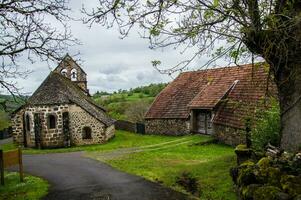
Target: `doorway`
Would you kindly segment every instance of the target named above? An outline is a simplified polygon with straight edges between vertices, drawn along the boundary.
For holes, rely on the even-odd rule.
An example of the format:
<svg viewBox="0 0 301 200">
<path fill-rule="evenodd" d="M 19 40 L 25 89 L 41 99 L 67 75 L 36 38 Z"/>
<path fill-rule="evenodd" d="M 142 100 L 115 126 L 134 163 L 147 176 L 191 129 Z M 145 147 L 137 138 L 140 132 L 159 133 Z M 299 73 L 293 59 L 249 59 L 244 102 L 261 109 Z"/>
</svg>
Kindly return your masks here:
<svg viewBox="0 0 301 200">
<path fill-rule="evenodd" d="M 39 113 L 34 113 L 34 127 L 35 143 L 35 147 L 37 148 L 41 148 L 41 137 L 42 127 L 40 115 Z"/>
<path fill-rule="evenodd" d="M 212 134 L 212 111 L 210 110 L 193 110 L 193 131 L 198 133 L 205 134 Z"/>
</svg>

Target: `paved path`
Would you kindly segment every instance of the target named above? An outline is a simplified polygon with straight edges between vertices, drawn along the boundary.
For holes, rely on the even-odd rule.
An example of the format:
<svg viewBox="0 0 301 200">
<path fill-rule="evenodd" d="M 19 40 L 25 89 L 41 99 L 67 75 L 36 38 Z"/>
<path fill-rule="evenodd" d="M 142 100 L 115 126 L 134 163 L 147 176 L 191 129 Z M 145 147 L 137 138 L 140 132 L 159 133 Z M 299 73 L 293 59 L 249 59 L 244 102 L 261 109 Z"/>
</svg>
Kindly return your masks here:
<svg viewBox="0 0 301 200">
<path fill-rule="evenodd" d="M 8 138 L 6 139 L 1 139 L 0 141 L 0 145 L 10 143 L 12 143 L 13 139 L 12 141 L 12 138 Z"/>
<path fill-rule="evenodd" d="M 183 194 L 164 187 L 160 185 L 146 180 L 140 177 L 121 172 L 113 168 L 106 164 L 87 158 L 83 157 L 81 152 L 76 152 L 74 153 L 46 154 L 44 155 L 25 155 L 23 156 L 25 172 L 45 178 L 50 182 L 51 186 L 48 196 L 45 197 L 46 200 L 99 200 L 168 200 L 184 200 L 189 198 Z"/>
</svg>

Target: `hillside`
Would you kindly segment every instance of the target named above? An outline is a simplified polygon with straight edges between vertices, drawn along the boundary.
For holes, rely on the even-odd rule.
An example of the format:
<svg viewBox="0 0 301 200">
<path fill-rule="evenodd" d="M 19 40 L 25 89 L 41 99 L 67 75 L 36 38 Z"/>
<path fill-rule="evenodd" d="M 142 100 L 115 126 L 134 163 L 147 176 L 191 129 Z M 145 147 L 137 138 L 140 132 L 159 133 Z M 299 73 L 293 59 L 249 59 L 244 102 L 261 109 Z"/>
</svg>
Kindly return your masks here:
<svg viewBox="0 0 301 200">
<path fill-rule="evenodd" d="M 93 96 L 94 100 L 99 104 L 105 107 L 108 111 L 109 115 L 115 119 L 127 120 L 134 122 L 143 121 L 143 117 L 146 112 L 156 96 L 160 93 L 162 89 L 164 89 L 167 84 L 163 83 L 158 84 L 152 84 L 145 86 L 135 88 L 128 90 L 120 90 L 111 94 L 106 92 L 96 92 Z"/>
</svg>

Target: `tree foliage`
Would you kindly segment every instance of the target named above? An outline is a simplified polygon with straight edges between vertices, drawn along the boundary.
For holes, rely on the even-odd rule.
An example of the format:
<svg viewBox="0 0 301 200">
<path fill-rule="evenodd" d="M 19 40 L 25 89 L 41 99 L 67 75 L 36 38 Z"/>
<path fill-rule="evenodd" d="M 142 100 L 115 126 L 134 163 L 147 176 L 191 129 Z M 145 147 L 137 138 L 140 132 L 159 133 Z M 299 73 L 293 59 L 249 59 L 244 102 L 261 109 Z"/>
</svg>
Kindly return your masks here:
<svg viewBox="0 0 301 200">
<path fill-rule="evenodd" d="M 68 14 L 69 9 L 67 5 L 68 0 L 0 0 L 0 60 L 0 86 L 12 94 L 18 93 L 18 88 L 15 82 L 9 80 L 26 77 L 30 71 L 26 70 L 23 66 L 19 68 L 18 61 L 25 57 L 32 62 L 36 61 L 38 59 L 44 61 L 49 59 L 54 60 L 60 59 L 68 46 L 79 42 L 74 39 L 66 24 L 69 19 Z"/>
<path fill-rule="evenodd" d="M 275 146 L 279 146 L 280 140 L 280 125 L 279 104 L 276 100 L 272 100 L 271 107 L 266 110 L 259 110 L 258 114 L 258 117 L 254 127 L 251 132 L 252 147 L 257 150 L 262 151 L 265 149 L 266 145 L 270 143 L 271 144 Z"/>
<path fill-rule="evenodd" d="M 169 70 L 173 72 L 182 68 L 188 65 L 192 59 L 199 55 L 206 53 L 212 56 L 212 60 L 208 64 L 220 57 L 227 55 L 233 62 L 237 63 L 239 58 L 244 58 L 252 53 L 262 56 L 267 59 L 274 50 L 273 45 L 281 46 L 286 49 L 286 40 L 292 35 L 287 33 L 299 21 L 299 17 L 295 11 L 296 6 L 300 6 L 299 1 L 281 0 L 245 0 L 241 1 L 235 0 L 151 0 L 144 1 L 136 0 L 100 0 L 96 8 L 90 11 L 84 8 L 83 11 L 86 15 L 85 22 L 91 24 L 98 23 L 108 27 L 117 25 L 122 36 L 126 37 L 135 25 L 139 26 L 143 30 L 141 33 L 142 37 L 149 39 L 152 48 L 184 45 L 186 48 L 195 47 L 196 51 L 192 58 L 182 62 L 181 64 Z M 285 57 L 282 52 L 276 56 Z"/>
</svg>

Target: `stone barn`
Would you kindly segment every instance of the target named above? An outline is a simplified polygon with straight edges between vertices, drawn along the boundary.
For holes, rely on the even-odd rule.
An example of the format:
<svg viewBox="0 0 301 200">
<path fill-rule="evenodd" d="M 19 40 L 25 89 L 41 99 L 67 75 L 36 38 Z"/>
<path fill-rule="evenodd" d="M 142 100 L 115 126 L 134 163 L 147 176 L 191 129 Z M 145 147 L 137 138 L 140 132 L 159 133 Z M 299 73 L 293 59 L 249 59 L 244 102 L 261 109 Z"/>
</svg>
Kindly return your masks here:
<svg viewBox="0 0 301 200">
<path fill-rule="evenodd" d="M 181 135 L 197 133 L 213 135 L 218 139 L 230 145 L 234 145 L 245 142 L 245 127 L 246 119 L 255 117 L 255 113 L 257 109 L 264 108 L 267 97 L 275 95 L 275 84 L 268 75 L 268 66 L 262 62 L 254 65 L 250 64 L 246 65 L 230 67 L 209 69 L 182 73 L 161 92 L 156 98 L 145 116 L 145 122 L 146 132 L 152 134 Z"/>
<path fill-rule="evenodd" d="M 114 120 L 107 115 L 105 109 L 98 105 L 91 99 L 87 86 L 86 74 L 80 66 L 67 54 L 65 57 L 54 71 L 52 71 L 40 86 L 27 101 L 27 103 L 15 111 L 12 118 L 13 136 L 14 142 L 29 147 L 48 148 L 63 147 L 73 145 L 95 144 L 104 143 L 114 136 Z"/>
</svg>

